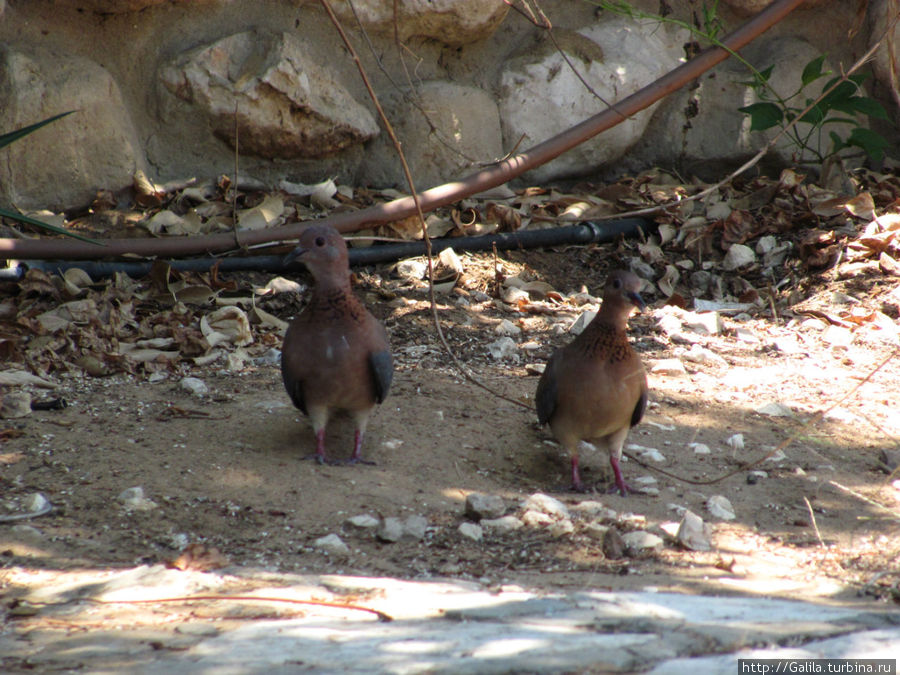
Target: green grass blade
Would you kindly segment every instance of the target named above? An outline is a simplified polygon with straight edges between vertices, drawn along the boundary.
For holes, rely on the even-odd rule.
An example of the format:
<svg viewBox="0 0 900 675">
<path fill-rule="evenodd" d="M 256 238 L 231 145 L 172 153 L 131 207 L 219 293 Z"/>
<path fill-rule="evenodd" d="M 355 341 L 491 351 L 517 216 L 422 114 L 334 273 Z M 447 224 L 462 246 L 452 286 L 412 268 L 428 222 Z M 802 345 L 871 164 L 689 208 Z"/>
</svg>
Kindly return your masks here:
<svg viewBox="0 0 900 675">
<path fill-rule="evenodd" d="M 74 110 L 56 115 L 39 122 L 5 134 L 0 134 L 0 148 L 1 148 L 25 136 L 50 123 L 75 112 Z"/>
<path fill-rule="evenodd" d="M 69 231 L 63 228 L 58 227 L 31 217 L 2 208 L 0 208 L 0 217 L 6 217 L 21 222 L 33 225 L 50 231 L 59 234 L 75 238 L 83 241 L 101 246 L 106 246 L 101 242 L 97 241 Z"/>
</svg>

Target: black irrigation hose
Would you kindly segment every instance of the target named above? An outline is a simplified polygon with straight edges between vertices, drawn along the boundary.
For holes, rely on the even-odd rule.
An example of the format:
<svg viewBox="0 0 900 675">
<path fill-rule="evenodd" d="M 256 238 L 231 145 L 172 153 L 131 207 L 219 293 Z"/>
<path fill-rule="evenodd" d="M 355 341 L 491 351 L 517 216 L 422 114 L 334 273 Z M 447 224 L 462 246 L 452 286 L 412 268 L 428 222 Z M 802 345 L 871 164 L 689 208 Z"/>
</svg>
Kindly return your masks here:
<svg viewBox="0 0 900 675">
<path fill-rule="evenodd" d="M 433 255 L 451 246 L 456 251 L 506 250 L 520 248 L 611 242 L 620 236 L 633 237 L 642 232 L 646 233 L 654 226 L 652 222 L 641 218 L 630 218 L 599 223 L 587 221 L 577 225 L 478 236 L 431 239 Z M 150 273 L 152 261 L 51 261 L 31 260 L 0 271 L 0 281 L 15 281 L 21 279 L 28 269 L 38 269 L 50 274 L 60 274 L 71 268 L 81 268 L 94 280 L 122 272 L 133 278 L 139 278 Z M 293 261 L 285 266 L 282 255 L 261 255 L 263 256 L 181 259 L 167 261 L 171 267 L 179 271 L 205 272 L 218 262 L 220 272 L 250 271 L 283 272 L 299 269 L 303 264 Z M 405 242 L 349 249 L 350 265 L 364 265 L 387 262 L 424 255 L 426 246 L 423 241 Z"/>
</svg>

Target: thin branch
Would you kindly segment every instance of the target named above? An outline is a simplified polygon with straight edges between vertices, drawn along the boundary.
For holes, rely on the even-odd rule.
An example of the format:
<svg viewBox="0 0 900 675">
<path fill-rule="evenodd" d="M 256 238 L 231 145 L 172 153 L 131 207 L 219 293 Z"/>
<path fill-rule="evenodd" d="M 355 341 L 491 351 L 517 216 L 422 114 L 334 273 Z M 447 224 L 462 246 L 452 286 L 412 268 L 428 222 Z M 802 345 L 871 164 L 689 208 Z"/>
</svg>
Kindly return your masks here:
<svg viewBox="0 0 900 675">
<path fill-rule="evenodd" d="M 327 0 L 319 0 L 355 62 L 365 86 L 382 122 L 386 129 L 396 150 L 415 205 L 426 249 L 425 255 L 427 262 L 429 298 L 434 325 L 441 344 L 460 374 L 472 383 L 497 397 L 530 410 L 531 406 L 493 390 L 475 377 L 459 359 L 447 341 L 442 329 L 434 291 L 432 245 L 427 230 L 425 219 L 411 173 L 400 143 L 389 120 L 386 115 L 373 88 L 365 70 L 353 46 Z"/>
</svg>

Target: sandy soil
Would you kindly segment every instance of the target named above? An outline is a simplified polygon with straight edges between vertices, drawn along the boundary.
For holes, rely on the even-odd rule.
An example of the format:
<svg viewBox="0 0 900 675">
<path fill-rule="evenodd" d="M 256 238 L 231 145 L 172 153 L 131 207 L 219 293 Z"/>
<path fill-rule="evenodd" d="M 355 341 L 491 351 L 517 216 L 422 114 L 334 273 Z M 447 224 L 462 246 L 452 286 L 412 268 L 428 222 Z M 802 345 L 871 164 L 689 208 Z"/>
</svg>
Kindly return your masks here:
<svg viewBox="0 0 900 675">
<path fill-rule="evenodd" d="M 251 365 L 233 373 L 221 361 L 199 368 L 184 360 L 153 382 L 145 370 L 92 378 L 74 365 L 55 372 L 56 391 L 33 390 L 36 398 L 63 397 L 69 407 L 0 422 L 0 512 L 23 513 L 32 494 L 44 494 L 56 509 L 43 517 L 0 524 L 0 566 L 54 569 L 115 568 L 176 559 L 187 542 L 219 550 L 220 563 L 302 572 L 476 579 L 491 584 L 618 589 L 653 587 L 696 593 L 743 593 L 883 602 L 900 601 L 900 492 L 878 465 L 881 451 L 896 452 L 900 433 L 900 359 L 892 359 L 824 420 L 816 416 L 856 386 L 896 349 L 889 336 L 867 322 L 852 326 L 852 344 L 834 347 L 822 314 L 837 313 L 836 293 L 848 294 L 859 306 L 897 317 L 896 283 L 878 273 L 841 280 L 836 274 L 810 275 L 780 296 L 775 315 L 764 306 L 743 322 L 725 317 L 723 334 L 698 339 L 723 361 L 686 364 L 682 376 L 650 373 L 651 403 L 647 416 L 627 442 L 659 450 L 666 459 L 647 468 L 631 460 L 622 465 L 629 481 L 653 475 L 660 494 L 606 495 L 606 457 L 584 452 L 585 479 L 598 487 L 595 495 L 566 492 L 568 464 L 531 411 L 474 386 L 455 371 L 435 335 L 424 285 L 396 279 L 387 267 L 357 270 L 357 292 L 388 327 L 397 361 L 393 390 L 370 423 L 363 452 L 376 466 L 322 466 L 301 459 L 313 449 L 313 434 L 285 395 L 277 365 Z M 463 255 L 465 273 L 456 290 L 439 298 L 439 316 L 453 350 L 484 384 L 528 404 L 538 381 L 527 365 L 545 362 L 553 348 L 572 338 L 564 331 L 583 309 L 563 303 L 555 311 L 516 310 L 495 300 L 495 268 L 491 255 Z M 546 491 L 570 505 L 596 499 L 617 512 L 606 524 L 661 533 L 660 525 L 681 518 L 672 505 L 688 507 L 713 525 L 713 552 L 691 552 L 669 540 L 660 552 L 611 560 L 579 519 L 573 534 L 555 537 L 543 527 L 473 542 L 458 535 L 465 498 L 472 491 L 502 495 L 515 514 L 520 498 Z M 598 293 L 616 247 L 502 253 L 499 263 L 505 276 L 524 273 L 569 295 L 583 286 Z M 381 517 L 425 515 L 431 526 L 425 540 L 387 543 L 342 529 L 347 517 L 365 513 Z M 656 328 L 662 299 L 649 295 L 650 310 L 630 321 L 634 343 L 648 367 L 687 351 Z M 487 352 L 502 318 L 522 328 L 517 358 L 497 361 Z M 327 442 L 333 457 L 349 455 L 353 433 L 347 420 L 333 420 Z M 352 549 L 348 558 L 334 558 L 315 549 L 315 538 L 339 533 Z M 261 307 L 286 319 L 298 311 L 297 297 L 283 294 L 262 298 Z M 789 440 L 782 460 L 762 462 L 766 476 L 755 480 L 742 466 Z M 157 507 L 130 511 L 118 501 L 121 491 L 137 485 Z M 716 519 L 704 507 L 712 495 L 728 496 L 737 516 L 731 523 Z M 258 327 L 246 353 L 258 357 L 278 343 L 275 331 Z M 178 386 L 185 374 L 203 379 L 211 393 L 198 398 Z M 235 275 L 237 294 L 266 285 L 265 275 Z M 774 401 L 789 406 L 791 417 L 775 417 L 754 411 Z M 743 434 L 743 449 L 727 444 L 734 434 Z M 691 443 L 706 444 L 711 453 L 698 455 Z"/>
</svg>

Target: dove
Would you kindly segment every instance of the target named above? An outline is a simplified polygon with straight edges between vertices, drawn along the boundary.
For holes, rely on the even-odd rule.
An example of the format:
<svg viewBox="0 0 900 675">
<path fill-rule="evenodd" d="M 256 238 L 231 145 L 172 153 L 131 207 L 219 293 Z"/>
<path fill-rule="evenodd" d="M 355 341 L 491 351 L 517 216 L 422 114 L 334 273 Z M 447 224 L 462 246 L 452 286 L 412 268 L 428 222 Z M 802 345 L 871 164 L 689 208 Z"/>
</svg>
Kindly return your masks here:
<svg viewBox="0 0 900 675">
<path fill-rule="evenodd" d="M 639 423 L 647 406 L 648 390 L 646 374 L 640 359 L 631 347 L 626 334 L 627 319 L 634 308 L 644 309 L 644 303 L 639 294 L 641 280 L 630 271 L 618 270 L 609 275 L 604 288 L 602 304 L 596 316 L 572 342 L 553 353 L 538 383 L 535 399 L 539 422 L 549 425 L 554 436 L 571 457 L 572 488 L 577 491 L 586 491 L 579 470 L 578 443 L 584 440 L 608 451 L 616 489 L 625 497 L 630 488 L 623 478 L 619 464 L 623 445 L 631 427 Z"/>
<path fill-rule="evenodd" d="M 302 262 L 313 276 L 314 284 L 309 304 L 289 325 L 283 341 L 281 366 L 283 383 L 294 405 L 309 417 L 316 439 L 315 459 L 320 463 L 330 463 L 325 451 L 325 429 L 333 412 L 347 411 L 355 423 L 354 447 L 348 463 L 373 463 L 361 459 L 362 443 L 369 417 L 375 407 L 387 397 L 393 374 L 393 361 L 385 328 L 354 295 L 351 289 L 347 247 L 339 233 L 331 226 L 315 225 L 304 230 L 295 249 L 285 258 L 286 262 L 296 259 Z"/>
</svg>

